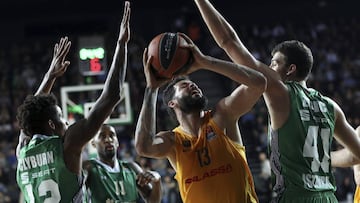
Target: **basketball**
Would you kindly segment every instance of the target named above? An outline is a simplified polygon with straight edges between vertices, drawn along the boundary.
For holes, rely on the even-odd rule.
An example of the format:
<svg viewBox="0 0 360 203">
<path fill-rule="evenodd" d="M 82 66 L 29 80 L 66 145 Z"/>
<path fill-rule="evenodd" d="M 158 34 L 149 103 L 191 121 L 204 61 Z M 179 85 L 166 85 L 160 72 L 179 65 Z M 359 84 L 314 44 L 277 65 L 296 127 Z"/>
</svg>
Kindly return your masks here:
<svg viewBox="0 0 360 203">
<path fill-rule="evenodd" d="M 176 33 L 165 32 L 167 33 L 162 33 L 158 35 L 152 39 L 148 46 L 148 57 L 152 56 L 153 58 L 151 64 L 153 70 L 156 76 L 160 78 L 171 78 L 176 75 L 178 75 L 186 71 L 189 67 L 192 61 L 191 53 L 188 49 L 184 48 L 180 48 L 181 45 L 187 44 L 186 40 L 182 36 Z"/>
</svg>

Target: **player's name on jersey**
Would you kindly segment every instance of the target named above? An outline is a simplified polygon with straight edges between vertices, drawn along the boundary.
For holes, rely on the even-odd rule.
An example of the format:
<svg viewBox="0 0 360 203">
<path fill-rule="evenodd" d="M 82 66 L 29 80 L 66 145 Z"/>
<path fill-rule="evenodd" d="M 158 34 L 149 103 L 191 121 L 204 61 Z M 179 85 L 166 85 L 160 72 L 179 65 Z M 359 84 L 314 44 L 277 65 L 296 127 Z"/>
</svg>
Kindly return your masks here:
<svg viewBox="0 0 360 203">
<path fill-rule="evenodd" d="M 54 163 L 54 158 L 53 151 L 46 151 L 48 152 L 43 152 L 38 154 L 32 155 L 22 158 L 19 159 L 18 170 L 22 171 L 27 170 L 33 169 L 39 167 L 46 165 L 48 165 Z"/>
<path fill-rule="evenodd" d="M 322 117 L 313 115 L 310 110 L 306 109 L 300 109 L 299 112 L 300 116 L 302 121 L 310 121 L 311 117 L 313 120 L 314 121 L 318 123 L 326 123 L 331 122 L 326 118 Z"/>
<path fill-rule="evenodd" d="M 324 189 L 330 189 L 333 187 L 330 181 L 329 176 L 323 176 L 311 174 L 302 174 L 302 178 L 304 182 L 304 185 L 309 188 Z"/>
</svg>

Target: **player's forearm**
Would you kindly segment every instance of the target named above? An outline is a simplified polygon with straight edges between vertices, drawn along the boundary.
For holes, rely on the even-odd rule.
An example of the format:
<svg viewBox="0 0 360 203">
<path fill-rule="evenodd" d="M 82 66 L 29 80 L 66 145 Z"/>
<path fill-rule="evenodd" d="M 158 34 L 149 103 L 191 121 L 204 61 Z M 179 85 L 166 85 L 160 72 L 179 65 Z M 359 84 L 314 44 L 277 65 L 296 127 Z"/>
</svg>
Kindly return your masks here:
<svg viewBox="0 0 360 203">
<path fill-rule="evenodd" d="M 155 136 L 156 130 L 156 104 L 158 92 L 158 88 L 154 89 L 147 87 L 145 90 L 143 102 L 138 121 L 136 128 L 135 137 L 135 145 L 136 149 L 139 154 L 146 155 L 147 153 L 147 147 L 151 146 L 153 141 L 153 136 Z"/>
<path fill-rule="evenodd" d="M 331 152 L 331 163 L 332 167 L 349 167 L 354 165 L 355 164 L 359 163 L 359 162 L 355 157 L 348 149 L 345 148 L 340 150 Z"/>
<path fill-rule="evenodd" d="M 162 191 L 161 182 L 160 180 L 158 181 L 152 182 L 152 188 L 149 198 L 147 198 L 147 202 L 150 203 L 160 203 L 161 201 L 161 197 Z"/>
<path fill-rule="evenodd" d="M 111 98 L 115 101 L 117 101 L 120 97 L 120 92 L 123 87 L 123 86 L 125 79 L 126 72 L 127 66 L 127 43 L 125 42 L 118 42 L 115 51 L 111 66 L 109 71 L 108 76 L 105 82 L 104 88 L 102 93 L 107 99 Z"/>
<path fill-rule="evenodd" d="M 233 28 L 229 23 L 215 8 L 208 0 L 194 0 L 205 22 L 213 37 L 217 43 L 227 54 L 234 62 L 245 65 L 251 68 L 257 69 L 259 65 L 256 59 L 255 59 L 244 45 Z"/>
<path fill-rule="evenodd" d="M 216 72 L 225 76 L 237 82 L 238 83 L 246 85 L 253 88 L 258 89 L 263 92 L 266 88 L 267 81 L 263 74 L 259 72 L 244 66 L 230 62 L 214 58 L 214 57 L 207 56 L 206 59 L 207 59 L 205 64 L 204 65 L 204 69 L 207 69 L 211 71 Z"/>
<path fill-rule="evenodd" d="M 51 77 L 49 72 L 47 72 L 44 76 L 44 78 L 43 78 L 41 83 L 35 94 L 35 95 L 44 94 L 48 94 L 50 93 L 53 86 L 55 82 L 56 78 L 57 77 Z"/>
</svg>

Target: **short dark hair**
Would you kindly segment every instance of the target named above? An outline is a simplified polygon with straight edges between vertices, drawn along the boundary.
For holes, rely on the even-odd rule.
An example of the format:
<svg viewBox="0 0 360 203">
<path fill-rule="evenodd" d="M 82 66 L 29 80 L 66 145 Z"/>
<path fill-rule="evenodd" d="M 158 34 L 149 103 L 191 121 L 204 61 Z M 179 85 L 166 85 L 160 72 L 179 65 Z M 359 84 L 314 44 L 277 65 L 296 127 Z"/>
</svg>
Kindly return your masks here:
<svg viewBox="0 0 360 203">
<path fill-rule="evenodd" d="M 37 133 L 41 134 L 45 134 L 44 124 L 50 119 L 55 119 L 57 114 L 55 106 L 57 105 L 57 101 L 56 97 L 52 94 L 42 94 L 37 96 L 31 95 L 27 96 L 22 105 L 19 106 L 17 110 L 17 119 L 19 123 L 20 127 L 28 136 L 32 136 Z"/>
<path fill-rule="evenodd" d="M 295 40 L 289 40 L 291 41 L 286 41 L 282 42 L 274 47 L 271 53 L 273 55 L 277 52 L 284 54 L 287 66 L 292 65 L 290 64 L 295 64 L 297 68 L 296 71 L 296 78 L 300 80 L 306 80 L 310 73 L 312 69 L 313 65 L 313 56 L 311 50 L 302 42 Z"/>
<path fill-rule="evenodd" d="M 168 102 L 173 99 L 175 92 L 174 85 L 180 81 L 185 80 L 189 80 L 189 77 L 187 76 L 178 76 L 169 82 L 163 91 L 162 99 L 164 104 L 166 107 L 167 111 L 172 118 L 176 120 L 176 116 L 174 111 L 173 109 L 168 107 Z"/>
</svg>

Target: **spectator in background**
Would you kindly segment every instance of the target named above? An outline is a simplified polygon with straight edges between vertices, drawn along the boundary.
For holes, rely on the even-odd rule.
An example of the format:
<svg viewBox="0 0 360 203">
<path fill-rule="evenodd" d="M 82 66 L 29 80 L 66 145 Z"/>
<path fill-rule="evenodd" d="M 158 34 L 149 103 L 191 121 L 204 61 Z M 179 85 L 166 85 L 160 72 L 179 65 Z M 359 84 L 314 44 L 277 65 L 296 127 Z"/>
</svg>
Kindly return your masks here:
<svg viewBox="0 0 360 203">
<path fill-rule="evenodd" d="M 267 157 L 266 153 L 262 152 L 259 153 L 260 169 L 260 173 L 255 175 L 254 176 L 254 180 L 255 184 L 256 192 L 261 203 L 270 202 L 271 198 L 271 171 L 270 162 L 268 158 Z"/>
</svg>

